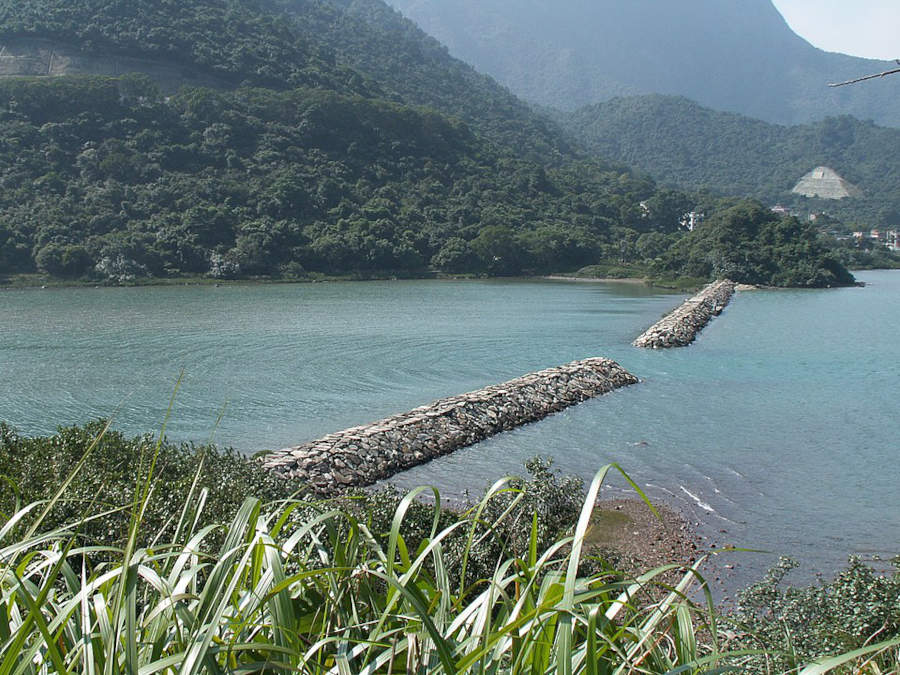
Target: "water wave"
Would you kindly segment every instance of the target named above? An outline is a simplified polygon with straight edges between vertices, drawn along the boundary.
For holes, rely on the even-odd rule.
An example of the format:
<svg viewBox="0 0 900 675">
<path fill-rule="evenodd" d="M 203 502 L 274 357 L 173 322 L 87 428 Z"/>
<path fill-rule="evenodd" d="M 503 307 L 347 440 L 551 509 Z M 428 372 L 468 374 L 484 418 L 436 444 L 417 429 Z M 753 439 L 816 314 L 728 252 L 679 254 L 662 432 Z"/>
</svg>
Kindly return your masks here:
<svg viewBox="0 0 900 675">
<path fill-rule="evenodd" d="M 717 513 L 713 507 L 682 485 L 679 485 L 680 489 L 692 499 L 693 499 L 697 506 L 710 513 Z"/>
</svg>

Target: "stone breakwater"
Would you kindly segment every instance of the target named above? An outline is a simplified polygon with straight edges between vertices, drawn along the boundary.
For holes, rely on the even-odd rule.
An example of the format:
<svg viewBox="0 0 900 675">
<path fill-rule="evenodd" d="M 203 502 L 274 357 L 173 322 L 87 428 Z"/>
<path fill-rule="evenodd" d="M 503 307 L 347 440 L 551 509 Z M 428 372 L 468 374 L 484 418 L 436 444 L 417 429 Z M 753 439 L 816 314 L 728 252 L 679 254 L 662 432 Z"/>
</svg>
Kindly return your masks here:
<svg viewBox="0 0 900 675">
<path fill-rule="evenodd" d="M 263 458 L 264 466 L 282 476 L 304 482 L 319 494 L 330 494 L 342 488 L 365 486 L 499 433 L 540 419 L 588 399 L 637 382 L 637 378 L 609 359 L 591 358 L 544 370 L 469 393 L 441 399 L 408 412 L 365 425 L 344 430 L 301 445 L 272 452 Z"/>
<path fill-rule="evenodd" d="M 735 289 L 735 283 L 729 280 L 721 280 L 710 284 L 694 296 L 686 301 L 651 327 L 633 342 L 633 346 L 653 349 L 685 346 L 690 344 L 713 317 L 721 313 L 730 301 Z"/>
</svg>

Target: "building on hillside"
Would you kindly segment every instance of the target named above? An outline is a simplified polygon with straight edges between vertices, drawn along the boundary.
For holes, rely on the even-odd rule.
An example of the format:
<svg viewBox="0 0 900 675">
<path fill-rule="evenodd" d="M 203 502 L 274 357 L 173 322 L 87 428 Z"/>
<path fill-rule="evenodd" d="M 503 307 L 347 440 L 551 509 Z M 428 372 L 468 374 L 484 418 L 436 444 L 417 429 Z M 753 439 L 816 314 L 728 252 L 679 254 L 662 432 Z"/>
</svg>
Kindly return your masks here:
<svg viewBox="0 0 900 675">
<path fill-rule="evenodd" d="M 703 222 L 704 214 L 702 213 L 692 211 L 684 214 L 679 222 L 681 227 L 689 231 L 693 231 L 696 226 Z"/>
<path fill-rule="evenodd" d="M 849 197 L 859 196 L 863 193 L 858 187 L 846 180 L 831 168 L 820 165 L 802 177 L 792 190 L 793 193 L 808 197 L 838 200 Z"/>
<path fill-rule="evenodd" d="M 887 230 L 873 229 L 867 232 L 863 231 L 854 231 L 852 236 L 860 243 L 867 240 L 873 244 L 880 244 L 895 252 L 900 251 L 900 231 L 895 229 Z"/>
</svg>

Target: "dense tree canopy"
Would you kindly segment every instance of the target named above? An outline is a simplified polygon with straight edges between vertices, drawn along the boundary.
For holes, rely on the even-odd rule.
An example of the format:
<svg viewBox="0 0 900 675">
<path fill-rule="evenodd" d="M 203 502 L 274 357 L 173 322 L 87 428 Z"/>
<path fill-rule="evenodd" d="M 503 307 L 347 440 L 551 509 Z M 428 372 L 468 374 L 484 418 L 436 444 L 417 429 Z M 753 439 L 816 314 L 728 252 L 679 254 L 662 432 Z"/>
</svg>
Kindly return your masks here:
<svg viewBox="0 0 900 675">
<path fill-rule="evenodd" d="M 660 269 L 682 275 L 697 277 L 729 278 L 737 282 L 779 286 L 819 287 L 852 284 L 854 279 L 820 239 L 820 235 L 812 225 L 802 223 L 795 218 L 782 218 L 757 203 L 744 201 L 722 211 L 700 225 L 669 249 L 657 264 Z"/>
<path fill-rule="evenodd" d="M 123 282 L 139 277 L 207 275 L 217 278 L 256 276 L 301 277 L 310 274 L 417 274 L 427 269 L 500 275 L 569 270 L 604 262 L 646 268 L 684 235 L 679 223 L 697 200 L 678 191 L 658 189 L 652 180 L 574 149 L 554 123 L 532 111 L 497 84 L 450 57 L 443 48 L 379 0 L 192 0 L 185 2 L 98 0 L 0 0 L 0 37 L 65 44 L 97 59 L 120 54 L 179 64 L 206 75 L 217 88 L 202 88 L 193 80 L 174 93 L 140 74 L 120 77 L 7 78 L 0 83 L 0 274 L 40 272 L 55 277 Z"/>
<path fill-rule="evenodd" d="M 0 156 L 4 168 L 0 174 L 0 237 L 3 241 L 2 272 L 38 271 L 69 278 L 88 276 L 121 280 L 144 275 L 294 275 L 304 272 L 419 271 L 431 263 L 448 270 L 514 274 L 528 270 L 574 268 L 595 261 L 623 223 L 647 232 L 677 228 L 677 208 L 654 220 L 635 218 L 635 204 L 656 197 L 653 183 L 595 162 L 573 161 L 559 168 L 509 156 L 477 138 L 467 126 L 429 110 L 320 90 L 241 89 L 231 92 L 187 88 L 172 98 L 161 97 L 148 79 L 130 77 L 3 81 L 0 85 Z"/>
<path fill-rule="evenodd" d="M 124 55 L 174 63 L 210 77 L 222 86 L 248 86 L 274 88 L 316 87 L 344 94 L 383 98 L 414 105 L 425 105 L 468 122 L 481 134 L 512 148 L 517 156 L 528 152 L 546 162 L 572 152 L 555 126 L 531 111 L 527 106 L 491 79 L 449 55 L 445 48 L 379 0 L 110 0 L 0 0 L 0 38 L 36 38 L 66 44 L 92 56 Z"/>
<path fill-rule="evenodd" d="M 900 175 L 896 160 L 900 150 L 900 131 L 845 116 L 805 125 L 779 126 L 739 115 L 708 110 L 684 98 L 658 96 L 622 98 L 582 109 L 562 118 L 568 129 L 598 155 L 621 161 L 647 172 L 662 183 L 693 190 L 707 189 L 723 195 L 749 196 L 802 210 L 825 211 L 847 223 L 875 227 L 900 225 L 900 195 L 896 188 Z M 862 189 L 862 196 L 838 201 L 805 198 L 790 192 L 801 176 L 820 164 L 828 166 Z"/>
</svg>

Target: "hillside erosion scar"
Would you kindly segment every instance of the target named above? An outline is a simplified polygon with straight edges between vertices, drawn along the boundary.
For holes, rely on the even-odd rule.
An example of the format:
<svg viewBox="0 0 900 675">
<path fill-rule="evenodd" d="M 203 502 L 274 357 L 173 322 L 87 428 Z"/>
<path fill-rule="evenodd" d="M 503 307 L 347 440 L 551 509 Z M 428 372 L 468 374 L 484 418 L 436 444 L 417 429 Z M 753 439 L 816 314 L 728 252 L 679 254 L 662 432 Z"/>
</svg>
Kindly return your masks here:
<svg viewBox="0 0 900 675">
<path fill-rule="evenodd" d="M 304 482 L 319 494 L 330 494 L 342 488 L 361 487 L 392 476 L 403 470 L 473 444 L 491 436 L 543 418 L 550 414 L 621 387 L 637 383 L 638 379 L 613 361 L 605 358 L 590 358 L 526 375 L 507 382 L 464 394 L 441 399 L 408 412 L 365 425 L 344 430 L 301 445 L 272 452 L 263 458 L 264 466 L 282 476 Z"/>
<path fill-rule="evenodd" d="M 689 345 L 713 317 L 721 313 L 730 301 L 735 289 L 735 283 L 729 280 L 720 280 L 708 285 L 694 296 L 690 298 L 647 330 L 632 343 L 635 347 L 659 349 L 660 348 L 681 347 Z"/>
</svg>

